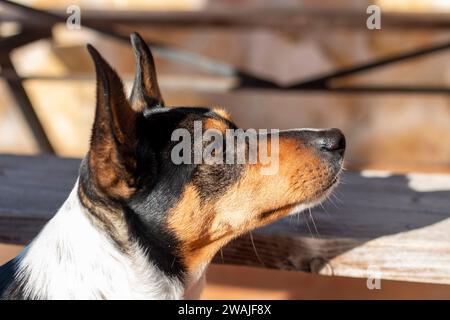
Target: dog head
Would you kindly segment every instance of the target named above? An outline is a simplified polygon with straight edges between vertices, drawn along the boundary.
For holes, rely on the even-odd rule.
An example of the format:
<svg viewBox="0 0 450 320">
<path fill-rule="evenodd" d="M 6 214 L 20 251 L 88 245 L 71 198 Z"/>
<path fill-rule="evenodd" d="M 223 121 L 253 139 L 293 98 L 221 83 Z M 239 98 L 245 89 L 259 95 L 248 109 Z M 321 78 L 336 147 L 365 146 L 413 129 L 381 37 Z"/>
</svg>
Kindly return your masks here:
<svg viewBox="0 0 450 320">
<path fill-rule="evenodd" d="M 97 80 L 97 104 L 90 148 L 81 168 L 79 194 L 81 200 L 91 213 L 93 222 L 106 231 L 122 250 L 129 250 L 133 242 L 145 248 L 152 262 L 165 272 L 181 277 L 207 264 L 221 247 L 235 237 L 287 215 L 296 210 L 308 208 L 320 202 L 337 183 L 342 164 L 346 140 L 339 130 L 291 130 L 261 134 L 255 145 L 250 146 L 250 139 L 227 140 L 226 133 L 238 129 L 225 112 L 206 108 L 188 107 L 166 107 L 159 88 L 151 52 L 139 35 L 133 33 L 132 42 L 136 60 L 136 75 L 130 99 L 126 98 L 120 78 L 93 47 L 87 46 L 96 66 Z M 203 150 L 208 146 L 205 140 L 199 142 L 195 138 L 200 127 L 200 134 L 213 131 L 220 144 L 210 152 L 216 161 L 194 161 L 199 148 Z M 235 161 L 242 149 L 247 160 L 252 152 L 256 153 L 255 161 Z M 193 137 L 180 148 L 180 138 L 184 135 Z M 263 171 L 272 166 L 276 160 L 276 171 L 268 174 Z M 263 152 L 270 155 L 269 161 L 262 161 Z M 179 162 L 179 157 L 194 160 Z"/>
</svg>

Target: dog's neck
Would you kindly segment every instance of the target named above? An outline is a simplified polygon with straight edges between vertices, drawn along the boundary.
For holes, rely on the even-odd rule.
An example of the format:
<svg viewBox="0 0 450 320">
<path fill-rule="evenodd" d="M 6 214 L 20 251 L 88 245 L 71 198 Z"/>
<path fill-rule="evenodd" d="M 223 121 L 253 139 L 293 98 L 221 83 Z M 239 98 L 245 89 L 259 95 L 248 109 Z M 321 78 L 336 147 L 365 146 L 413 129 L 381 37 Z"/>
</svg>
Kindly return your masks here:
<svg viewBox="0 0 450 320">
<path fill-rule="evenodd" d="M 137 244 L 131 244 L 132 250 L 126 253 L 122 252 L 104 232 L 99 230 L 92 224 L 87 211 L 80 202 L 77 192 L 78 183 L 66 201 L 56 215 L 17 259 L 16 285 L 20 286 L 21 295 L 25 298 L 38 299 L 123 299 L 180 299 L 186 296 L 185 287 L 191 291 L 196 291 L 195 284 L 201 278 L 203 270 L 199 271 L 186 285 L 177 277 L 169 277 L 148 260 L 144 249 Z"/>
</svg>

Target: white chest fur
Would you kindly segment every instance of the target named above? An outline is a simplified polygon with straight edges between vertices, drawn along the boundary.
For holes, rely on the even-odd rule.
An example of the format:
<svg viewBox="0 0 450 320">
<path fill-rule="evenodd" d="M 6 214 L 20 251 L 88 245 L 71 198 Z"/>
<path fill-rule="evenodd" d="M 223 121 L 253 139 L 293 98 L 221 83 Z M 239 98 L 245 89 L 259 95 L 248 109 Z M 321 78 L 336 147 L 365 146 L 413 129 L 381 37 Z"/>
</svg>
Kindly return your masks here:
<svg viewBox="0 0 450 320">
<path fill-rule="evenodd" d="M 86 210 L 81 204 L 77 196 L 77 184 L 69 197 L 55 216 L 19 257 L 18 280 L 22 281 L 25 297 L 37 299 L 179 299 L 183 297 L 183 285 L 179 280 L 169 278 L 149 262 L 145 257 L 143 250 L 136 244 L 132 254 L 125 254 L 119 250 L 105 234 L 94 227 L 88 218 Z"/>
</svg>

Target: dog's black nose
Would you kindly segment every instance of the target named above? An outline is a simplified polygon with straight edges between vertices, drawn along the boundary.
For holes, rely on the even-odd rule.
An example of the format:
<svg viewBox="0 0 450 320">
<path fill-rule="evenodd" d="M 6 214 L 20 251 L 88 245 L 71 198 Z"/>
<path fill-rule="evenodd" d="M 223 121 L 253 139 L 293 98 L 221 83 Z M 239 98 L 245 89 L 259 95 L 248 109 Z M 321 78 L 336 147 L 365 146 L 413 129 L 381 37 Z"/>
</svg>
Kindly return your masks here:
<svg viewBox="0 0 450 320">
<path fill-rule="evenodd" d="M 327 152 L 337 153 L 343 155 L 345 150 L 346 144 L 345 136 L 343 134 L 339 129 L 334 128 L 329 130 L 318 131 L 315 137 L 309 142 L 312 144 L 318 149 L 322 151 Z"/>
</svg>

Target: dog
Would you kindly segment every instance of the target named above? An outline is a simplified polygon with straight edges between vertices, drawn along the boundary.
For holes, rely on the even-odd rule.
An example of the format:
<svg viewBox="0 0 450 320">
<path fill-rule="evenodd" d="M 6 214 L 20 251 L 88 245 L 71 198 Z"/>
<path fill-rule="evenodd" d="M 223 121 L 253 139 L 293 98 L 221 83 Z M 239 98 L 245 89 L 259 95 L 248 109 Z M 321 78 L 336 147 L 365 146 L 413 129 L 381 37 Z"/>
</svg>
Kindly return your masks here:
<svg viewBox="0 0 450 320">
<path fill-rule="evenodd" d="M 337 184 L 342 167 L 345 148 L 345 138 L 339 129 L 320 130 L 300 129 L 279 131 L 278 149 L 273 151 L 279 159 L 278 174 L 264 175 L 260 169 L 267 165 L 259 161 L 255 163 L 191 163 L 175 164 L 171 158 L 174 142 L 171 135 L 178 128 L 192 133 L 195 122 L 201 122 L 204 130 L 211 129 L 221 132 L 238 128 L 224 110 L 195 107 L 165 107 L 157 79 L 154 61 L 149 48 L 137 33 L 132 33 L 131 40 L 136 62 L 136 74 L 130 97 L 126 97 L 121 80 L 118 75 L 92 46 L 87 47 L 95 66 L 97 82 L 96 89 L 96 109 L 89 151 L 81 163 L 78 179 L 67 200 L 34 240 L 15 258 L 0 268 L 0 298 L 5 299 L 169 299 L 198 298 L 204 281 L 205 269 L 219 249 L 236 237 L 288 215 L 315 206 L 323 200 Z M 221 154 L 235 152 L 226 141 Z M 266 141 L 274 138 L 267 133 Z"/>
</svg>

